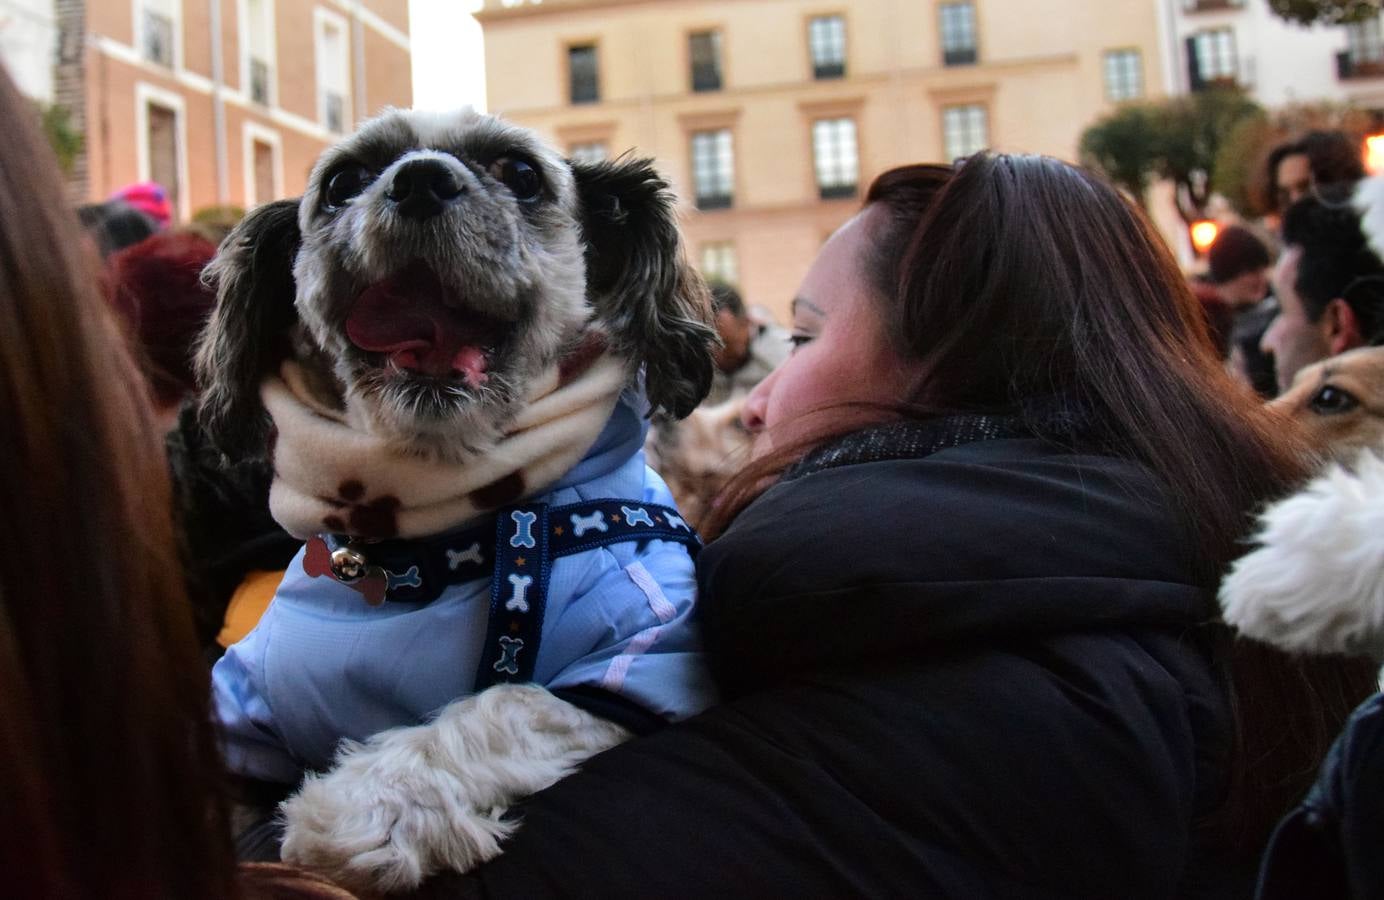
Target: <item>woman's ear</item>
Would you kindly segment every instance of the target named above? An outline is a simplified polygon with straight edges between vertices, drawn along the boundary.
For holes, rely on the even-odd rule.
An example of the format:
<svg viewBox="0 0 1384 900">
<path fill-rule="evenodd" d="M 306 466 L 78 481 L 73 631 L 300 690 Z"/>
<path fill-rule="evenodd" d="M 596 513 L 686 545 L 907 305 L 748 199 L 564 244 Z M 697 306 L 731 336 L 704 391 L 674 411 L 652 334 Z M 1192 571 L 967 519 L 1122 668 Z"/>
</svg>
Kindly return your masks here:
<svg viewBox="0 0 1384 900">
<path fill-rule="evenodd" d="M 674 209 L 674 198 L 648 160 L 624 158 L 596 163 L 571 163 L 580 199 L 588 276 L 588 293 L 599 318 L 610 329 L 615 351 L 645 364 L 647 394 L 652 405 L 680 418 L 694 410 L 709 390 L 713 373 L 712 348 L 718 339 L 712 324 L 710 299 L 701 277 L 686 263 Z"/>
<path fill-rule="evenodd" d="M 261 380 L 288 352 L 288 333 L 297 321 L 293 267 L 301 240 L 298 222 L 298 200 L 288 199 L 263 205 L 250 212 L 223 242 L 216 256 L 203 272 L 203 279 L 217 291 L 217 305 L 198 343 L 194 364 L 200 388 L 198 415 L 211 443 L 231 459 L 264 454 L 268 423 L 259 393 Z"/>
</svg>

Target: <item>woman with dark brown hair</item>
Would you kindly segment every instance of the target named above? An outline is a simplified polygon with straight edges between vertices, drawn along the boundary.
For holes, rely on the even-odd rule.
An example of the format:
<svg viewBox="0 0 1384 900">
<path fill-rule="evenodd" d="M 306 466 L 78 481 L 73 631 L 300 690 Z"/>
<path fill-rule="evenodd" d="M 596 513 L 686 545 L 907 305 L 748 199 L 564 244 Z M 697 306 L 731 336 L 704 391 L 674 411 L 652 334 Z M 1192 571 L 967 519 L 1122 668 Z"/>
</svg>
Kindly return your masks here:
<svg viewBox="0 0 1384 900">
<path fill-rule="evenodd" d="M 888 172 L 872 185 L 864 210 L 826 243 L 794 301 L 794 353 L 747 401 L 758 458 L 721 497 L 719 532 L 698 560 L 708 651 L 728 702 L 700 716 L 609 751 L 525 805 L 504 854 L 467 877 L 435 879 L 425 896 L 1144 898 L 1249 896 L 1258 852 L 1275 818 L 1296 798 L 1349 708 L 1369 690 L 1370 669 L 1338 660 L 1296 660 L 1235 641 L 1218 617 L 1215 587 L 1247 527 L 1249 510 L 1301 478 L 1305 459 L 1287 428 L 1231 383 L 1213 355 L 1199 311 L 1172 259 L 1142 215 L 1101 180 L 1051 159 L 977 156 L 956 167 L 914 166 Z"/>
<path fill-rule="evenodd" d="M 0 419 L 6 427 L 0 446 L 0 731 L 0 895 L 27 898 L 215 898 L 239 896 L 347 896 L 282 868 L 258 870 L 238 879 L 229 842 L 222 773 L 209 714 L 209 678 L 193 634 L 172 532 L 166 463 L 141 378 L 99 296 L 98 268 L 64 199 L 55 163 L 38 130 L 30 106 L 0 72 L 0 121 L 7 123 L 0 144 Z"/>
</svg>

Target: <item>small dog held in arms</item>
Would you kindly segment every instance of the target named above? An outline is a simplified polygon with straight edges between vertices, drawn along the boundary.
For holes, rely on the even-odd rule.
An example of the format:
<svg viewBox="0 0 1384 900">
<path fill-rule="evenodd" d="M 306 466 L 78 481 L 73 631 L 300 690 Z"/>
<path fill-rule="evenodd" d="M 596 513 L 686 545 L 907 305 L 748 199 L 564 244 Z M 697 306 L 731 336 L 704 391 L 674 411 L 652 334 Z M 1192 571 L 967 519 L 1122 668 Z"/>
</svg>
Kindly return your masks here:
<svg viewBox="0 0 1384 900">
<path fill-rule="evenodd" d="M 705 287 L 684 262 L 671 196 L 647 160 L 569 163 L 527 130 L 469 110 L 443 115 L 388 110 L 322 156 L 301 199 L 260 206 L 231 233 L 207 272 L 219 302 L 198 349 L 202 420 L 213 442 L 231 458 L 268 453 L 275 469 L 270 504 L 278 522 L 306 542 L 257 628 L 217 662 L 212 679 L 228 765 L 247 780 L 302 787 L 282 805 L 284 858 L 367 890 L 405 890 L 441 869 L 465 870 L 493 856 L 515 824 L 503 817 L 511 803 L 562 778 L 588 757 L 640 731 L 699 712 L 713 700 L 693 624 L 695 537 L 641 451 L 651 408 L 683 417 L 697 405 L 711 382 L 713 336 Z"/>
</svg>

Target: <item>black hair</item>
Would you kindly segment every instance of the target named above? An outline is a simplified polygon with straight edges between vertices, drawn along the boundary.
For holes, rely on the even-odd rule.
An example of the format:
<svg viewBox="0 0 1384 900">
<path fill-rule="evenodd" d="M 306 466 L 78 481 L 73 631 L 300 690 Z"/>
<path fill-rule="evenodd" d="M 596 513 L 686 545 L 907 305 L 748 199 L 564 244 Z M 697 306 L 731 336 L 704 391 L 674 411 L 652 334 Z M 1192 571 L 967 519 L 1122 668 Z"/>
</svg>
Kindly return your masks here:
<svg viewBox="0 0 1384 900">
<path fill-rule="evenodd" d="M 1319 185 L 1354 182 L 1366 177 L 1359 146 L 1344 132 L 1337 130 L 1314 130 L 1295 140 L 1283 143 L 1274 148 L 1267 158 L 1263 175 L 1263 199 L 1270 211 L 1278 211 L 1280 202 L 1277 187 L 1277 171 L 1283 160 L 1291 156 L 1302 155 L 1307 157 L 1314 182 Z"/>
<path fill-rule="evenodd" d="M 1341 298 L 1350 306 L 1358 322 L 1362 336 L 1371 344 L 1384 335 L 1384 261 L 1370 248 L 1361 225 L 1360 215 L 1351 202 L 1351 186 L 1331 185 L 1319 189 L 1317 196 L 1303 198 L 1288 209 L 1283 220 L 1284 245 L 1302 248 L 1295 286 L 1309 320 L 1318 321 L 1332 300 Z"/>
<path fill-rule="evenodd" d="M 158 225 L 152 218 L 123 201 L 111 201 L 104 203 L 82 205 L 77 211 L 79 219 L 86 230 L 95 240 L 102 258 L 106 258 L 120 250 L 141 242 L 158 231 Z"/>
<path fill-rule="evenodd" d="M 714 281 L 707 284 L 711 295 L 713 314 L 717 314 L 723 310 L 730 312 L 736 319 L 744 319 L 747 314 L 742 298 L 738 291 L 727 283 Z"/>
<path fill-rule="evenodd" d="M 1259 238 L 1248 228 L 1232 225 L 1222 230 L 1208 251 L 1209 275 L 1212 283 L 1223 284 L 1247 273 L 1261 271 L 1269 266 L 1271 261 L 1269 250 Z"/>
</svg>

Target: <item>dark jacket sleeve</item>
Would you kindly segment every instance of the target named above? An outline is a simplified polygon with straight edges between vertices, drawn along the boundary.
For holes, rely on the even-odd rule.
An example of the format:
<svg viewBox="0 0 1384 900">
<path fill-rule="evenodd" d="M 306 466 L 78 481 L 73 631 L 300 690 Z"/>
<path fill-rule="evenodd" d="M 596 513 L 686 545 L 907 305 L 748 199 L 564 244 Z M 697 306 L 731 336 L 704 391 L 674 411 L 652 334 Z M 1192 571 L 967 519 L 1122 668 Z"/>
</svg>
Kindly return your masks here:
<svg viewBox="0 0 1384 900">
<path fill-rule="evenodd" d="M 1174 639 L 1091 634 L 975 651 L 957 650 L 918 664 L 801 678 L 758 692 L 603 754 L 516 811 L 523 822 L 502 856 L 468 876 L 436 878 L 423 897 L 912 897 L 1153 898 L 1179 895 L 1200 762 L 1194 749 L 1194 716 Z"/>
</svg>

